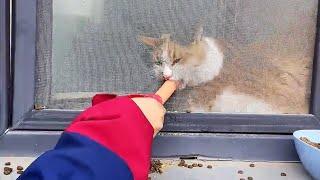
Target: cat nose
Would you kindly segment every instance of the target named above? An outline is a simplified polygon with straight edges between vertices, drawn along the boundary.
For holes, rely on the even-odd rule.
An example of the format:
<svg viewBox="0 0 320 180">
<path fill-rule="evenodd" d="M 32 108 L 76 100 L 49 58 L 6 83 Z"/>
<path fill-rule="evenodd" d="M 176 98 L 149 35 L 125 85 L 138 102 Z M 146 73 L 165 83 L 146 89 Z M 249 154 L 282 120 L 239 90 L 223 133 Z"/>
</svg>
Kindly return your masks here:
<svg viewBox="0 0 320 180">
<path fill-rule="evenodd" d="M 172 76 L 164 75 L 163 74 L 163 78 L 166 80 L 169 80 L 171 77 Z"/>
</svg>

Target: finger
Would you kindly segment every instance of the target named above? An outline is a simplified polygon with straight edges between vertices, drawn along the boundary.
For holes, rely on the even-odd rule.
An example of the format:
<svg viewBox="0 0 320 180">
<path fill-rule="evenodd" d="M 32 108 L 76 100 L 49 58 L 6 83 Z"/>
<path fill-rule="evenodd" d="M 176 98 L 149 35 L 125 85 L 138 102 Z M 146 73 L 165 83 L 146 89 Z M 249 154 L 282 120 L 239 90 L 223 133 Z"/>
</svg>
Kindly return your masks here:
<svg viewBox="0 0 320 180">
<path fill-rule="evenodd" d="M 159 89 L 155 94 L 159 95 L 162 99 L 162 103 L 164 104 L 171 96 L 177 88 L 177 84 L 179 84 L 175 81 L 167 80 L 169 81 L 165 81 L 165 82 Z"/>
</svg>

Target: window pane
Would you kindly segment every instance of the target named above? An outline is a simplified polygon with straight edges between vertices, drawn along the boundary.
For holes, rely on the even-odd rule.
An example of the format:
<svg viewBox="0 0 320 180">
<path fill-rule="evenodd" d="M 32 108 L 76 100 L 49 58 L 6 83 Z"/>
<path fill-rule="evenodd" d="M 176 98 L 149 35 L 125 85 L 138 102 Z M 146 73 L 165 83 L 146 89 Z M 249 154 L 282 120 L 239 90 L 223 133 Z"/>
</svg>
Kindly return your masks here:
<svg viewBox="0 0 320 180">
<path fill-rule="evenodd" d="M 186 88 L 179 90 L 166 106 L 169 111 L 214 112 L 236 113 L 299 114 L 308 113 L 317 11 L 317 1 L 289 0 L 276 1 L 272 0 L 198 0 L 192 1 L 178 0 L 174 1 L 168 0 L 163 1 L 123 0 L 118 1 L 100 0 L 55 0 L 53 1 L 38 1 L 38 20 L 37 77 L 36 102 L 49 108 L 74 109 L 82 109 L 89 105 L 91 96 L 98 92 L 105 92 L 122 94 L 154 92 L 160 84 L 163 75 L 181 79 L 186 83 Z M 151 47 L 137 40 L 139 35 L 157 38 L 169 33 L 171 37 L 169 41 L 165 39 L 157 40 L 156 47 Z M 203 25 L 203 35 L 199 43 L 192 43 L 201 21 Z M 153 60 L 153 55 L 157 53 L 162 62 Z"/>
</svg>

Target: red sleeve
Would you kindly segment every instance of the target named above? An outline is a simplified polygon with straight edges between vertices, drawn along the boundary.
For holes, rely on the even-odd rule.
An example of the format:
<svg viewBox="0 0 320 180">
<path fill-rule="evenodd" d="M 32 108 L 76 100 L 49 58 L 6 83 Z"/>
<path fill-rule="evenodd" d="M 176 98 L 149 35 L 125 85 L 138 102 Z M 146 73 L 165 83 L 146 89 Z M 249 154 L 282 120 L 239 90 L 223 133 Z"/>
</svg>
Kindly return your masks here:
<svg viewBox="0 0 320 180">
<path fill-rule="evenodd" d="M 151 125 L 137 105 L 128 97 L 118 97 L 115 95 L 96 95 L 93 99 L 93 106 L 89 108 L 75 119 L 65 131 L 68 132 L 78 133 L 91 139 L 112 151 L 124 160 L 128 165 L 133 175 L 134 179 L 147 179 L 150 164 L 151 148 L 153 137 L 153 129 Z"/>
</svg>

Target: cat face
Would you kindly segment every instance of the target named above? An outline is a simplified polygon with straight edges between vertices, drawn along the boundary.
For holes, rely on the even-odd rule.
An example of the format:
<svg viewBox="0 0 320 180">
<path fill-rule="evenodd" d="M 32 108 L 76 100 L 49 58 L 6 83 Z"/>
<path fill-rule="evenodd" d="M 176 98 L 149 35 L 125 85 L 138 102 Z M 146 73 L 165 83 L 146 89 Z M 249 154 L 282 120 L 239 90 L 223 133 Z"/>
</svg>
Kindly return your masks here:
<svg viewBox="0 0 320 180">
<path fill-rule="evenodd" d="M 141 41 L 145 44 L 152 47 L 153 48 L 152 57 L 153 60 L 156 73 L 158 76 L 162 76 L 165 80 L 173 80 L 182 81 L 183 79 L 181 72 L 184 67 L 188 65 L 188 62 L 192 62 L 189 60 L 192 58 L 192 54 L 184 47 L 170 40 L 170 35 L 166 34 L 161 36 L 161 38 L 141 37 L 140 36 L 140 41 Z"/>
</svg>

